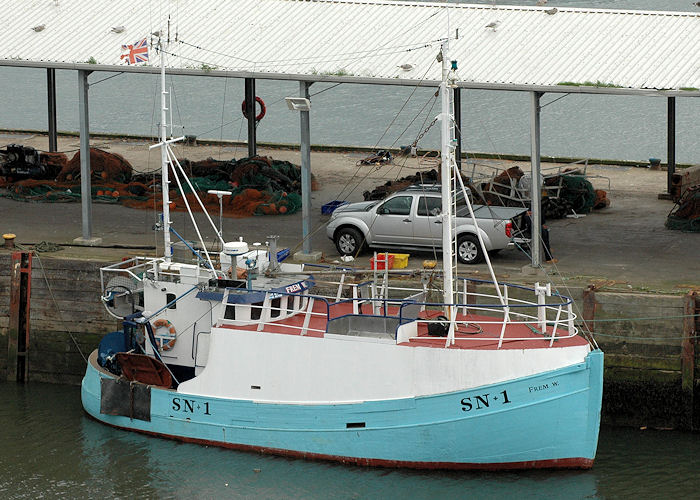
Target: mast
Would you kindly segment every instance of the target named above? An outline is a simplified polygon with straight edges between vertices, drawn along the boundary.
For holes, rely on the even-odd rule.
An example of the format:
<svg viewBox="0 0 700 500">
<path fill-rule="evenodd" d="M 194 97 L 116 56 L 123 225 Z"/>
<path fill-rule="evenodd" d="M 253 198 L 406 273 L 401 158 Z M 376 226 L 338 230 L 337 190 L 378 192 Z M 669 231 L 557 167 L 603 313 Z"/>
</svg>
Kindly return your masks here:
<svg viewBox="0 0 700 500">
<path fill-rule="evenodd" d="M 163 220 L 164 244 L 164 258 L 167 263 L 171 262 L 172 254 L 172 249 L 170 237 L 170 232 L 169 191 L 167 140 L 167 117 L 166 96 L 168 93 L 166 90 L 165 65 L 165 55 L 163 43 L 162 33 L 159 42 L 160 54 L 161 76 L 161 118 L 160 122 L 161 156 L 162 194 L 163 202 L 163 210 L 162 214 Z"/>
<path fill-rule="evenodd" d="M 441 185 L 442 211 L 442 254 L 444 289 L 444 304 L 454 304 L 453 283 L 453 269 L 452 265 L 453 255 L 453 248 L 451 186 L 451 165 L 452 149 L 454 145 L 453 136 L 454 130 L 452 120 L 452 90 L 448 83 L 448 75 L 450 71 L 450 63 L 448 55 L 449 42 L 447 38 L 441 45 L 442 67 L 442 81 L 440 85 L 441 101 Z M 453 306 L 447 306 L 445 312 L 452 325 L 454 320 L 454 310 Z"/>
</svg>

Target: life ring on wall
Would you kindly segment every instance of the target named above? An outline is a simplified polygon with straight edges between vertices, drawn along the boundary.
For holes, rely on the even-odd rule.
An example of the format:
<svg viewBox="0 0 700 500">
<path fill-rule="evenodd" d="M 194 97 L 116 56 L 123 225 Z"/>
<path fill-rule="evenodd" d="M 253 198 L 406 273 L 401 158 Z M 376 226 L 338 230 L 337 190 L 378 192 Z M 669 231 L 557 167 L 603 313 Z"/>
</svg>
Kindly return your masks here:
<svg viewBox="0 0 700 500">
<path fill-rule="evenodd" d="M 255 101 L 259 104 L 261 108 L 260 113 L 255 116 L 255 121 L 259 121 L 265 116 L 266 112 L 266 107 L 264 101 L 260 97 L 256 96 Z M 247 105 L 247 101 L 243 99 L 241 107 L 244 117 L 248 119 L 246 109 Z"/>
<path fill-rule="evenodd" d="M 172 349 L 176 343 L 177 339 L 176 330 L 170 321 L 162 318 L 155 321 L 152 324 L 154 331 L 154 336 L 158 342 L 160 340 L 159 350 L 168 351 Z M 168 333 L 164 335 L 157 335 L 156 332 L 159 328 L 167 328 Z"/>
</svg>

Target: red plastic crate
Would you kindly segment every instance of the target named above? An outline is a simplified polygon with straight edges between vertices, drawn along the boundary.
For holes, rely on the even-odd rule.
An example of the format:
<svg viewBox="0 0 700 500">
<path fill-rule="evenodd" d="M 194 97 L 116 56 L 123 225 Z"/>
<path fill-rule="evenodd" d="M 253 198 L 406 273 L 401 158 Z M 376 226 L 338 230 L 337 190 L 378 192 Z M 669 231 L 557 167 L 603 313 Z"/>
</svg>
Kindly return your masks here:
<svg viewBox="0 0 700 500">
<path fill-rule="evenodd" d="M 370 258 L 370 268 L 373 269 L 381 270 L 385 269 L 385 265 L 389 264 L 388 265 L 387 269 L 392 269 L 394 262 L 394 255 L 390 254 L 386 255 L 382 254 L 377 254 L 376 269 L 375 266 L 375 261 L 374 257 Z"/>
</svg>

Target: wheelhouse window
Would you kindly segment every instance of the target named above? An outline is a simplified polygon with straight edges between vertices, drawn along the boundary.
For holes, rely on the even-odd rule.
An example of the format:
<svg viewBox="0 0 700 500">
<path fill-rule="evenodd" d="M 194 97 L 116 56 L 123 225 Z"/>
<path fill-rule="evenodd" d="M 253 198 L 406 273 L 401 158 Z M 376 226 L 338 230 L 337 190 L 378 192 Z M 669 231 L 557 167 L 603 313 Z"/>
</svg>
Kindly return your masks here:
<svg viewBox="0 0 700 500">
<path fill-rule="evenodd" d="M 251 320 L 256 320 L 260 319 L 262 311 L 263 302 L 258 302 L 256 303 L 252 303 L 250 307 L 250 316 Z"/>
<path fill-rule="evenodd" d="M 279 316 L 281 312 L 281 298 L 276 298 L 271 301 L 271 306 L 270 304 L 271 310 L 271 318 L 275 318 Z"/>
<path fill-rule="evenodd" d="M 413 197 L 411 196 L 397 196 L 383 203 L 377 210 L 377 214 L 388 215 L 409 215 Z"/>
<path fill-rule="evenodd" d="M 236 316 L 235 312 L 236 306 L 234 305 L 229 305 L 226 305 L 224 319 L 231 320 L 235 320 Z"/>
</svg>

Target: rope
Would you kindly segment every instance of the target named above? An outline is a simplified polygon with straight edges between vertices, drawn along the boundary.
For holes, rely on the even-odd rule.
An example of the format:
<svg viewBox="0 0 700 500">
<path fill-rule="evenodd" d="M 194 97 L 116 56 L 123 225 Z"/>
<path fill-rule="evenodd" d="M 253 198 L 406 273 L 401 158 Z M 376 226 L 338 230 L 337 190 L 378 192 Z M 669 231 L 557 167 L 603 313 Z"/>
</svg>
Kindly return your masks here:
<svg viewBox="0 0 700 500">
<path fill-rule="evenodd" d="M 41 242 L 34 245 L 34 251 L 42 253 L 50 252 L 54 252 L 58 251 L 63 250 L 63 247 L 55 243 L 45 241 L 41 241 Z"/>
</svg>

